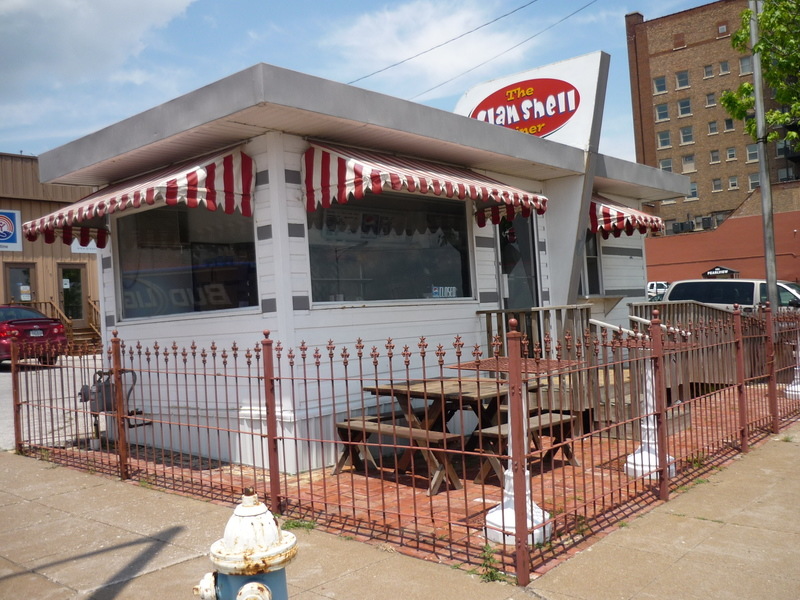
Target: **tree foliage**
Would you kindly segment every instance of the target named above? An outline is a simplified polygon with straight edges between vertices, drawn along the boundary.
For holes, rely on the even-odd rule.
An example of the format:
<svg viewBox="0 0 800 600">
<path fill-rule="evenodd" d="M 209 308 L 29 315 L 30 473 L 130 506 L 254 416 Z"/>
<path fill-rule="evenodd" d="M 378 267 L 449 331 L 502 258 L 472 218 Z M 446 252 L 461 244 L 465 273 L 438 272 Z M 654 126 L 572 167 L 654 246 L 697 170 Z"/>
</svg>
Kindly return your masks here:
<svg viewBox="0 0 800 600">
<path fill-rule="evenodd" d="M 741 52 L 759 54 L 761 62 L 765 99 L 773 98 L 778 107 L 765 109 L 765 120 L 769 141 L 786 140 L 790 145 L 800 149 L 800 11 L 796 0 L 763 0 L 758 17 L 758 42 L 751 48 L 750 33 L 750 23 L 755 14 L 749 9 L 742 13 L 741 26 L 732 37 L 732 46 Z M 741 84 L 737 90 L 725 92 L 721 98 L 721 103 L 732 117 L 745 121 L 747 131 L 753 138 L 757 139 L 757 123 L 752 117 L 755 103 L 754 86 L 750 82 Z"/>
</svg>

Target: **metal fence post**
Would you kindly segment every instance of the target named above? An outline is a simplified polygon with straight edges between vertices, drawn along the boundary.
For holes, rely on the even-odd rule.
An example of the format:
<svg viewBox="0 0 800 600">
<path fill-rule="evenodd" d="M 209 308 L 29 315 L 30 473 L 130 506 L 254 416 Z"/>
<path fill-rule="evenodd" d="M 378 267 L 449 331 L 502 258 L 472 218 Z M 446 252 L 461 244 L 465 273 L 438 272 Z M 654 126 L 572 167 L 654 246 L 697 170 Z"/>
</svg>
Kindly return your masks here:
<svg viewBox="0 0 800 600">
<path fill-rule="evenodd" d="M 657 456 L 659 471 L 659 499 L 665 501 L 669 499 L 670 471 L 670 457 L 667 451 L 667 407 L 663 363 L 664 359 L 663 340 L 663 332 L 661 327 L 660 312 L 654 309 L 650 327 L 650 335 L 652 343 L 652 354 L 651 358 L 653 370 L 653 383 L 655 399 Z"/>
<path fill-rule="evenodd" d="M 526 460 L 527 437 L 523 421 L 527 417 L 523 408 L 522 384 L 521 345 L 522 334 L 517 329 L 517 321 L 512 318 L 509 322 L 507 337 L 507 354 L 509 363 L 509 426 L 511 434 L 511 457 L 513 478 L 515 530 L 515 552 L 517 581 L 518 585 L 525 586 L 530 582 L 530 552 L 528 544 L 528 509 L 527 505 L 528 475 Z"/>
<path fill-rule="evenodd" d="M 777 391 L 776 356 L 775 332 L 774 321 L 776 315 L 768 302 L 765 309 L 766 329 L 766 352 L 768 383 L 768 403 L 771 420 L 773 434 L 778 434 L 780 431 L 780 417 L 778 408 Z"/>
<path fill-rule="evenodd" d="M 22 455 L 22 428 L 20 390 L 19 351 L 19 346 L 16 337 L 11 339 L 11 367 L 12 385 L 13 407 L 13 416 L 15 447 L 15 452 Z"/>
<path fill-rule="evenodd" d="M 273 341 L 269 337 L 269 329 L 263 332 L 264 337 L 261 341 L 262 347 L 262 355 L 264 374 L 264 386 L 267 426 L 267 447 L 269 471 L 269 500 L 270 510 L 274 513 L 281 513 L 279 453 L 278 448 L 278 435 L 274 372 Z"/>
<path fill-rule="evenodd" d="M 118 337 L 118 330 L 113 330 L 111 342 L 112 358 L 112 367 L 114 391 L 115 420 L 117 432 L 117 451 L 119 463 L 119 473 L 122 480 L 129 479 L 129 461 L 127 435 L 127 408 L 125 404 L 125 396 L 123 388 L 122 371 L 121 341 Z"/>
<path fill-rule="evenodd" d="M 743 342 L 742 319 L 742 314 L 739 305 L 734 305 L 734 331 L 735 341 L 736 363 L 737 394 L 739 418 L 739 426 L 740 448 L 741 452 L 745 453 L 749 451 L 749 435 L 748 424 L 749 418 L 745 392 L 745 366 Z"/>
</svg>

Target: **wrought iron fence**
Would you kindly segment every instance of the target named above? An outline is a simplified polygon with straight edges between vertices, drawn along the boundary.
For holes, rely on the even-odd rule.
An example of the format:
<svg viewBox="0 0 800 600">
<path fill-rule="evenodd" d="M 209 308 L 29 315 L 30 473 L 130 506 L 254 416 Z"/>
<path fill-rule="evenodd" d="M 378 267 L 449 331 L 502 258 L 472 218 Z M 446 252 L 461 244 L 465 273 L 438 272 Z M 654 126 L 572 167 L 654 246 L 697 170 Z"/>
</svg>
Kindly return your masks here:
<svg viewBox="0 0 800 600">
<path fill-rule="evenodd" d="M 253 486 L 277 514 L 313 521 L 354 538 L 394 544 L 401 551 L 475 569 L 487 566 L 515 575 L 521 585 L 599 531 L 693 480 L 800 415 L 800 368 L 796 362 L 800 327 L 795 313 L 782 313 L 759 320 L 732 314 L 688 322 L 652 320 L 650 325 L 621 330 L 570 318 L 535 315 L 528 322 L 562 324 L 541 328 L 533 340 L 511 326 L 488 344 L 466 345 L 461 337 L 433 340 L 334 343 L 288 347 L 266 335 L 248 346 L 228 348 L 129 343 L 115 336 L 102 354 L 63 356 L 55 367 L 36 365 L 15 345 L 12 369 L 17 452 L 219 501 L 236 502 L 244 487 Z"/>
</svg>

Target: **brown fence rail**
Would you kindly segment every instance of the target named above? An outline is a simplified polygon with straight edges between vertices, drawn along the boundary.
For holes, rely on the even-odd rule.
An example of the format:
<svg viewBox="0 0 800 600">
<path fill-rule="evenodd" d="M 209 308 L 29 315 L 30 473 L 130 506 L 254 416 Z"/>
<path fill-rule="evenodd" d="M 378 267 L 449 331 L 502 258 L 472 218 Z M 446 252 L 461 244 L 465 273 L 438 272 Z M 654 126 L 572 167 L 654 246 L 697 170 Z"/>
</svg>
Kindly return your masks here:
<svg viewBox="0 0 800 600">
<path fill-rule="evenodd" d="M 527 323 L 545 323 L 533 341 L 518 331 L 516 322 L 492 339 L 488 353 L 483 339 L 469 347 L 458 336 L 445 340 L 422 339 L 400 345 L 393 342 L 285 346 L 267 336 L 247 347 L 209 348 L 130 344 L 114 336 L 104 354 L 65 356 L 53 367 L 37 365 L 17 346 L 12 367 L 17 452 L 204 498 L 236 503 L 244 487 L 254 487 L 276 513 L 310 521 L 354 538 L 392 544 L 401 551 L 471 569 L 509 573 L 522 585 L 566 553 L 582 547 L 592 535 L 687 484 L 800 416 L 800 369 L 797 356 L 800 327 L 795 313 L 767 314 L 764 320 L 734 314 L 637 326 L 627 330 L 588 323 L 588 319 L 532 318 Z"/>
</svg>

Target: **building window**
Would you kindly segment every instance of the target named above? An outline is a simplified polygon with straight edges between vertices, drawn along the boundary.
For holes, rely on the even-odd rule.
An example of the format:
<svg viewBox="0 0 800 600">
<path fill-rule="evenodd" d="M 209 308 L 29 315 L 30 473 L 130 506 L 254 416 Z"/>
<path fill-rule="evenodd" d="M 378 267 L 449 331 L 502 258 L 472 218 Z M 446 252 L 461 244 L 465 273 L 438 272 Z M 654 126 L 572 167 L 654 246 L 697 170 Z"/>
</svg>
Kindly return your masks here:
<svg viewBox="0 0 800 600">
<path fill-rule="evenodd" d="M 723 187 L 721 178 L 715 178 L 713 179 L 712 180 L 712 192 L 717 192 L 722 191 Z"/>
<path fill-rule="evenodd" d="M 669 119 L 669 115 L 668 104 L 664 103 L 665 104 L 659 104 L 655 106 L 655 116 L 657 122 L 661 121 L 665 121 Z"/>
<path fill-rule="evenodd" d="M 695 164 L 695 158 L 693 154 L 689 155 L 684 155 L 682 158 L 682 173 L 692 172 L 696 171 Z"/>
<path fill-rule="evenodd" d="M 746 162 L 754 162 L 758 161 L 758 144 L 756 143 L 746 145 Z"/>
<path fill-rule="evenodd" d="M 775 146 L 776 148 L 776 157 L 781 158 L 787 157 L 790 153 L 791 145 L 784 139 L 777 141 Z"/>
<path fill-rule="evenodd" d="M 671 146 L 670 133 L 667 129 L 667 131 L 661 131 L 657 133 L 657 147 L 660 149 L 667 148 Z"/>
<path fill-rule="evenodd" d="M 786 168 L 782 168 L 778 169 L 778 181 L 781 182 L 792 181 L 796 179 L 794 174 L 794 170 L 792 166 L 787 166 Z"/>
<path fill-rule="evenodd" d="M 721 22 L 717 24 L 717 38 L 726 37 L 729 35 L 728 30 L 728 23 L 726 22 Z"/>
<path fill-rule="evenodd" d="M 673 36 L 673 49 L 676 50 L 682 49 L 686 47 L 685 34 L 683 33 L 675 33 Z"/>
<path fill-rule="evenodd" d="M 119 286 L 122 298 L 122 318 L 127 319 L 258 306 L 257 276 L 253 219 L 237 213 L 226 214 L 178 205 L 137 211 L 117 219 L 118 244 L 125 251 L 119 253 L 120 279 Z"/>
<path fill-rule="evenodd" d="M 738 181 L 738 176 L 733 175 L 735 176 L 729 176 L 728 181 L 728 188 L 732 190 L 738 189 L 739 188 Z"/>
<path fill-rule="evenodd" d="M 714 135 L 718 133 L 718 126 L 717 121 L 710 121 L 708 124 L 708 134 L 710 135 Z"/>
<path fill-rule="evenodd" d="M 720 163 L 720 154 L 719 150 L 710 150 L 710 164 Z"/>
<path fill-rule="evenodd" d="M 710 78 L 714 76 L 714 74 L 713 65 L 706 65 L 703 67 L 704 73 L 704 78 Z"/>
<path fill-rule="evenodd" d="M 659 162 L 659 168 L 664 171 L 671 172 L 672 172 L 672 159 L 670 158 L 664 158 L 666 159 L 661 159 Z"/>
<path fill-rule="evenodd" d="M 736 160 L 736 148 L 734 147 L 730 147 L 726 149 L 726 160 L 730 161 L 732 160 Z"/>
<path fill-rule="evenodd" d="M 726 60 L 719 62 L 719 69 L 720 75 L 723 75 L 731 73 L 730 72 L 729 64 L 727 60 Z"/>
<path fill-rule="evenodd" d="M 753 70 L 752 63 L 752 56 L 744 56 L 739 58 L 739 63 L 740 75 L 752 74 Z"/>
<path fill-rule="evenodd" d="M 733 131 L 734 129 L 734 122 L 732 118 L 726 118 L 724 121 L 724 130 L 727 131 Z"/>
<path fill-rule="evenodd" d="M 752 173 L 748 175 L 748 191 L 752 191 L 760 187 L 759 177 L 759 173 Z"/>
<path fill-rule="evenodd" d="M 667 92 L 666 76 L 654 77 L 653 82 L 654 94 L 658 94 Z"/>
<path fill-rule="evenodd" d="M 716 106 L 716 99 L 715 94 L 713 91 L 712 93 L 708 93 L 706 96 L 706 107 L 709 107 Z"/>
<path fill-rule="evenodd" d="M 678 101 L 678 117 L 690 116 L 692 114 L 691 107 L 691 101 L 689 98 L 685 98 Z"/>
<path fill-rule="evenodd" d="M 588 295 L 598 295 L 602 294 L 601 278 L 600 259 L 598 235 L 587 231 L 585 247 L 585 262 L 584 281 L 582 282 L 585 287 L 583 289 L 587 290 Z"/>
<path fill-rule="evenodd" d="M 307 214 L 312 297 L 314 302 L 343 301 L 367 301 L 471 297 L 468 229 L 464 203 L 410 196 L 397 196 L 382 194 L 381 198 L 353 199 L 346 204 L 336 204 Z M 516 249 L 514 261 L 522 260 L 521 253 Z"/>
<path fill-rule="evenodd" d="M 680 128 L 680 134 L 681 144 L 689 144 L 694 142 L 693 137 L 693 130 L 692 126 L 688 126 Z"/>
<path fill-rule="evenodd" d="M 683 71 L 676 72 L 676 89 L 680 89 L 685 88 L 690 86 L 689 78 L 689 73 L 688 69 Z"/>
<path fill-rule="evenodd" d="M 689 192 L 687 196 L 686 197 L 687 200 L 696 200 L 698 197 L 698 187 L 696 182 L 691 182 Z"/>
</svg>

